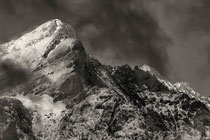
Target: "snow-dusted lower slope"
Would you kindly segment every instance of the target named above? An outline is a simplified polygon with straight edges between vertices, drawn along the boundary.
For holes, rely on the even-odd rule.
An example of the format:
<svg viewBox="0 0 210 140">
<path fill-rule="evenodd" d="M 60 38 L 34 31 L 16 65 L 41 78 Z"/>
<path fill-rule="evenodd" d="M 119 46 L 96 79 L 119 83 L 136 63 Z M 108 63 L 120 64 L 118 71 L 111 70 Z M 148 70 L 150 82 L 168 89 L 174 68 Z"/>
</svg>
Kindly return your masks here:
<svg viewBox="0 0 210 140">
<path fill-rule="evenodd" d="M 210 113 L 207 101 L 203 98 L 185 83 L 180 83 L 172 84 L 155 70 L 150 67 L 145 65 L 140 68 L 137 65 L 133 70 L 129 65 L 117 66 L 113 67 L 104 65 L 92 57 L 86 54 L 85 50 L 81 42 L 77 39 L 76 34 L 71 26 L 57 19 L 47 22 L 30 32 L 11 42 L 0 45 L 2 49 L 0 53 L 0 92 L 0 109 L 3 110 L 0 114 L 0 132 L 0 139 L 5 139 L 9 140 L 11 132 L 16 139 L 61 140 L 103 139 L 138 139 L 142 140 L 147 139 L 196 139 L 209 139 L 210 135 Z"/>
</svg>

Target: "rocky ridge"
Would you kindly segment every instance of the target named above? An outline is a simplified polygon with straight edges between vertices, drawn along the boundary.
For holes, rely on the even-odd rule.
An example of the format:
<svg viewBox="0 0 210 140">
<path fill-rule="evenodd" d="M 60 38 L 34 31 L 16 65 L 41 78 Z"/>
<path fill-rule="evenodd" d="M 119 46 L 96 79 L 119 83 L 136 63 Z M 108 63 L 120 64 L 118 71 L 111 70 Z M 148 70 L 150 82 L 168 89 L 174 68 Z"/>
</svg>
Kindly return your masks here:
<svg viewBox="0 0 210 140">
<path fill-rule="evenodd" d="M 1 45 L 2 50 L 0 56 L 4 66 L 0 72 L 3 82 L 0 82 L 6 87 L 0 89 L 1 96 L 0 101 L 0 105 L 3 109 L 10 104 L 16 104 L 20 108 L 13 107 L 8 110 L 14 112 L 14 115 L 4 114 L 0 113 L 0 118 L 5 118 L 0 124 L 6 126 L 7 122 L 6 120 L 12 118 L 13 129 L 9 134 L 14 135 L 19 139 L 55 139 L 59 140 L 76 139 L 151 139 L 208 139 L 210 136 L 210 114 L 208 102 L 205 102 L 195 91 L 185 84 L 173 84 L 162 77 L 159 73 L 148 66 L 144 66 L 140 68 L 137 65 L 133 70 L 129 65 L 117 66 L 107 66 L 102 64 L 96 59 L 87 54 L 80 40 L 78 40 L 75 32 L 71 26 L 57 19 L 47 22 L 30 32 L 15 40 Z M 18 83 L 11 86 L 6 79 L 11 76 L 8 71 L 11 65 L 17 69 L 21 68 L 26 75 L 27 82 Z M 7 135 L 8 129 L 2 129 L 0 135 L 3 140 L 8 139 Z M 20 117 L 19 112 L 24 112 Z M 20 123 L 26 125 L 21 127 Z M 8 69 L 4 69 L 6 64 Z M 44 130 L 50 129 L 50 132 Z M 44 106 L 48 107 L 43 109 Z"/>
</svg>

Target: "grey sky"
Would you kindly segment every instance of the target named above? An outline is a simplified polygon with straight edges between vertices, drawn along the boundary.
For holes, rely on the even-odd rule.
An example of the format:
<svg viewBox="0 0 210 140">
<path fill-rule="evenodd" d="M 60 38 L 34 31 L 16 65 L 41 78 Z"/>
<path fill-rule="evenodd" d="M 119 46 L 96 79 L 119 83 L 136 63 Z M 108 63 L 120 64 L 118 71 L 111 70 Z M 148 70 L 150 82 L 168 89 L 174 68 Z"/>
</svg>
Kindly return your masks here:
<svg viewBox="0 0 210 140">
<path fill-rule="evenodd" d="M 0 42 L 8 41 L 44 22 L 50 19 L 58 18 L 70 24 L 74 27 L 88 52 L 100 59 L 103 63 L 115 65 L 121 65 L 125 63 L 132 65 L 141 65 L 145 63 L 152 66 L 162 74 L 166 76 L 172 81 L 188 81 L 192 87 L 204 95 L 208 96 L 210 77 L 209 73 L 210 67 L 209 63 L 210 59 L 210 49 L 209 45 L 210 29 L 210 0 L 120 0 L 64 0 L 66 1 L 54 0 L 0 0 Z"/>
</svg>

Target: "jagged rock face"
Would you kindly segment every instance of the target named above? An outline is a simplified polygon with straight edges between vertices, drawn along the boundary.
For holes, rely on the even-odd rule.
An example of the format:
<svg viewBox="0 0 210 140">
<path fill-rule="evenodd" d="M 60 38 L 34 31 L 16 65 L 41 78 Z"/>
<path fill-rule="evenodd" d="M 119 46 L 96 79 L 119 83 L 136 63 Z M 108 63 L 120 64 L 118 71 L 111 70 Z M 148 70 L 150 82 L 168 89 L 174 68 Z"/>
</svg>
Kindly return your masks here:
<svg viewBox="0 0 210 140">
<path fill-rule="evenodd" d="M 0 116 L 0 139 L 3 140 L 17 140 L 21 139 L 23 140 L 25 139 L 30 140 L 34 140 L 35 138 L 32 131 L 32 118 L 30 113 L 29 112 L 22 104 L 19 100 L 11 98 L 3 97 L 4 98 L 0 98 L 0 111 L 1 109 Z"/>
<path fill-rule="evenodd" d="M 3 79 L 0 83 L 7 87 L 0 90 L 2 95 L 13 95 L 20 100 L 10 99 L 10 103 L 18 104 L 19 108 L 23 108 L 21 102 L 31 113 L 33 117 L 27 117 L 26 108 L 23 117 L 15 116 L 15 125 L 21 129 L 27 138 L 48 139 L 66 140 L 69 139 L 158 139 L 204 139 L 210 137 L 210 112 L 207 103 L 195 92 L 187 84 L 172 84 L 160 75 L 158 72 L 146 65 L 140 68 L 136 66 L 133 70 L 129 65 L 117 66 L 107 66 L 102 64 L 97 60 L 86 54 L 85 50 L 81 42 L 77 38 L 75 32 L 70 25 L 63 23 L 59 20 L 52 20 L 37 28 L 31 32 L 24 35 L 18 39 L 2 45 L 3 50 L 0 54 L 1 60 L 4 65 L 0 65 L 0 78 Z M 11 73 L 23 73 L 28 82 L 23 82 L 18 79 L 12 86 L 6 86 L 8 82 L 7 77 L 11 77 L 7 69 L 5 71 L 5 64 L 9 68 L 6 62 L 11 61 L 16 70 Z M 24 117 L 26 122 L 24 127 L 19 123 Z M 11 118 L 13 115 L 3 115 L 5 119 Z M 19 131 L 13 128 L 16 137 Z M 9 109 L 17 113 L 18 108 Z M 0 100 L 0 105 L 6 101 Z M 2 135 L 8 134 L 5 130 Z M 27 128 L 27 133 L 24 128 Z M 45 103 L 47 108 L 45 110 Z"/>
</svg>

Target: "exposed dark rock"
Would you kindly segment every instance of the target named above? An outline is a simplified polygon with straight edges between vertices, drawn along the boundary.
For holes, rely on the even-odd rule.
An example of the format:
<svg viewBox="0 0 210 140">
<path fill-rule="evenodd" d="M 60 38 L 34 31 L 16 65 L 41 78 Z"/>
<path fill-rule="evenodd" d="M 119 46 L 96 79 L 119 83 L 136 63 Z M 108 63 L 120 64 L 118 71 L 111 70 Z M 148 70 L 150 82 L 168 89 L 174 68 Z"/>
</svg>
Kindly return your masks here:
<svg viewBox="0 0 210 140">
<path fill-rule="evenodd" d="M 17 140 L 22 139 L 35 140 L 35 138 L 32 131 L 32 119 L 31 115 L 28 110 L 24 107 L 20 101 L 16 99 L 4 97 L 5 98 L 0 98 L 0 111 L 1 109 L 0 116 L 0 139 L 3 140 Z"/>
</svg>

